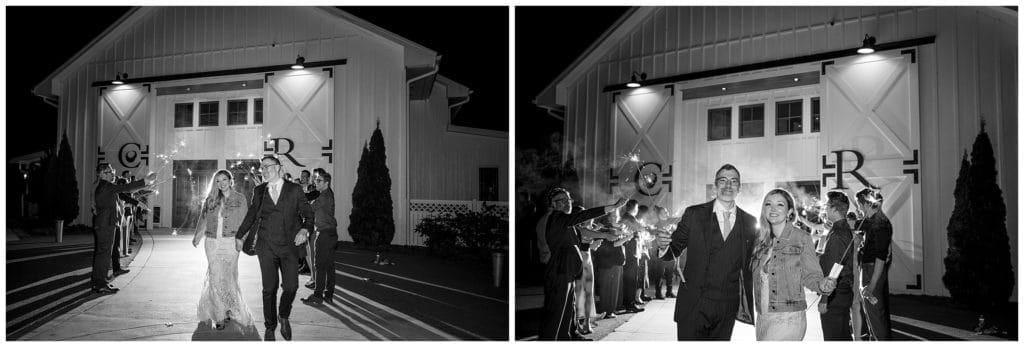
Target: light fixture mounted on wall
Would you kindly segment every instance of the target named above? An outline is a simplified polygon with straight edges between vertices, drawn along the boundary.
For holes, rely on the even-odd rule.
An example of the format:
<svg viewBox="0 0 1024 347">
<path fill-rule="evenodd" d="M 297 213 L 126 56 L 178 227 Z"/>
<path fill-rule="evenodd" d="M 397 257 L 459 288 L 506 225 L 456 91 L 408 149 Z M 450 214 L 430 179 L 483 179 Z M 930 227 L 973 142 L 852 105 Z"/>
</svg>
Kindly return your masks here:
<svg viewBox="0 0 1024 347">
<path fill-rule="evenodd" d="M 862 54 L 869 54 L 875 52 L 875 48 L 876 38 L 865 33 L 865 38 L 864 38 L 862 47 L 857 50 L 857 53 Z"/>
<path fill-rule="evenodd" d="M 304 69 L 304 65 L 305 59 L 300 55 L 298 55 L 295 62 L 291 67 L 291 69 L 295 70 L 299 70 Z"/>
<path fill-rule="evenodd" d="M 115 85 L 121 85 L 125 83 L 124 81 L 128 79 L 128 74 L 126 73 L 122 73 L 118 72 L 115 77 L 115 78 L 111 83 Z"/>
<path fill-rule="evenodd" d="M 626 84 L 627 87 L 632 88 L 637 88 L 641 86 L 641 82 L 646 81 L 646 73 L 639 73 L 633 70 L 630 82 Z"/>
</svg>

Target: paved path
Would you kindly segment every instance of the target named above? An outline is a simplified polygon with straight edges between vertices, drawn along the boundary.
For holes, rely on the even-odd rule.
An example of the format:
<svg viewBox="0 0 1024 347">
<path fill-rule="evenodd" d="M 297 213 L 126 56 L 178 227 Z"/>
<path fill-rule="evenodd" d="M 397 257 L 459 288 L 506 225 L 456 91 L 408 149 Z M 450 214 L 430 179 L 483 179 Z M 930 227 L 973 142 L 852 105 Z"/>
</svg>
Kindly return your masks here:
<svg viewBox="0 0 1024 347">
<path fill-rule="evenodd" d="M 144 233 L 145 244 L 130 267 L 131 273 L 117 278 L 112 284 L 122 290 L 114 295 L 94 297 L 26 334 L 22 339 L 31 340 L 259 340 L 263 330 L 260 273 L 256 257 L 241 255 L 239 263 L 240 282 L 244 298 L 256 318 L 255 326 L 242 327 L 232 323 L 223 331 L 214 330 L 206 323 L 196 321 L 196 307 L 206 269 L 204 249 L 191 246 L 191 235 L 171 235 L 165 232 Z M 470 310 L 465 305 L 481 306 L 481 301 L 507 307 L 507 302 L 464 290 L 460 293 L 422 279 L 413 288 L 411 279 L 400 275 L 381 274 L 371 277 L 354 271 L 386 273 L 368 264 L 363 269 L 336 265 L 337 284 L 334 305 L 314 308 L 303 304 L 296 299 L 291 318 L 295 340 L 445 340 L 494 338 L 474 328 L 446 320 L 447 313 Z M 396 304 L 417 302 L 408 297 L 418 297 L 420 302 L 429 299 L 454 307 L 444 314 L 420 306 Z M 312 291 L 300 285 L 297 298 L 308 296 Z M 502 311 L 505 316 L 501 330 L 507 330 L 507 311 Z M 445 296 L 426 291 L 420 292 L 423 287 L 429 287 Z M 300 276 L 301 285 L 309 276 Z"/>
</svg>

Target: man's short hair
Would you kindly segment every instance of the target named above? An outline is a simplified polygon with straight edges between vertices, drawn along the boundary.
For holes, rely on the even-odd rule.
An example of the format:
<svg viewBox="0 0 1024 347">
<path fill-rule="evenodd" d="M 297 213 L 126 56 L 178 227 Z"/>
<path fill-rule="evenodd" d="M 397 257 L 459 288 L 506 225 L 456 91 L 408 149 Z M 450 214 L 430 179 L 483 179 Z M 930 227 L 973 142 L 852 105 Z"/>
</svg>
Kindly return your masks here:
<svg viewBox="0 0 1024 347">
<path fill-rule="evenodd" d="M 870 203 L 873 208 L 878 208 L 882 205 L 883 199 L 882 195 L 877 191 L 873 189 L 869 188 L 864 188 L 856 193 L 855 197 L 858 203 L 862 204 L 866 204 Z"/>
<path fill-rule="evenodd" d="M 555 187 L 550 190 L 547 195 L 546 200 L 548 204 L 551 204 L 553 199 L 558 195 L 563 193 L 570 197 L 571 197 L 570 193 L 566 189 L 559 187 Z"/>
<path fill-rule="evenodd" d="M 96 174 L 99 174 L 109 169 L 111 169 L 111 165 L 108 163 L 101 163 L 96 166 Z"/>
<path fill-rule="evenodd" d="M 280 165 L 281 165 L 281 163 L 279 159 L 273 156 L 269 156 L 269 155 L 262 158 L 261 161 L 264 160 L 270 160 L 275 163 L 273 164 Z"/>
<path fill-rule="evenodd" d="M 840 191 L 831 191 L 827 193 L 828 202 L 827 200 L 827 207 L 836 209 L 840 214 L 842 214 L 844 217 L 849 209 L 849 200 L 846 194 Z"/>
<path fill-rule="evenodd" d="M 319 171 L 318 174 L 326 183 L 330 183 L 331 181 L 331 175 L 328 173 L 324 171 Z"/>
<path fill-rule="evenodd" d="M 737 174 L 737 179 L 740 179 L 741 177 L 739 170 L 734 166 L 731 164 L 727 163 L 720 167 L 716 172 L 715 176 L 715 180 L 717 180 L 720 174 L 724 171 L 728 170 L 735 171 Z"/>
<path fill-rule="evenodd" d="M 309 175 L 311 174 L 309 170 L 305 170 L 305 169 L 301 171 L 300 174 L 304 174 Z"/>
</svg>

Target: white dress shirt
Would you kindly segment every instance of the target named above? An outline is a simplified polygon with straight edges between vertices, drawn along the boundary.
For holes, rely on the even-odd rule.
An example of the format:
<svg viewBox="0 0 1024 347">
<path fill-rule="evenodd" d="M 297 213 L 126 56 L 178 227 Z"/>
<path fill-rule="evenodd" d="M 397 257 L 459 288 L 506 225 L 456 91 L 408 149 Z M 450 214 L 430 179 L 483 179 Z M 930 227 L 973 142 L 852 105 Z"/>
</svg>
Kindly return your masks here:
<svg viewBox="0 0 1024 347">
<path fill-rule="evenodd" d="M 715 213 L 723 239 L 727 238 L 728 234 L 731 230 L 725 230 L 725 212 L 729 212 L 729 225 L 735 226 L 736 215 L 737 209 L 734 203 L 731 209 L 727 209 L 722 202 L 716 199 L 713 205 L 713 212 Z"/>
</svg>

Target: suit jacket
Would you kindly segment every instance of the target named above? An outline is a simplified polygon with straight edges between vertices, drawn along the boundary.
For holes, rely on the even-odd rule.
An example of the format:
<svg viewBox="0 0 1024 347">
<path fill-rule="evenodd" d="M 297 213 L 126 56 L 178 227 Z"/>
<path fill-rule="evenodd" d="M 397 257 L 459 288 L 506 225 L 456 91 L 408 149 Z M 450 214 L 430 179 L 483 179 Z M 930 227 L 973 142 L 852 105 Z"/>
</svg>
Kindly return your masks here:
<svg viewBox="0 0 1024 347">
<path fill-rule="evenodd" d="M 257 236 L 259 240 L 282 246 L 289 245 L 294 246 L 294 239 L 300 229 L 313 230 L 314 215 L 302 189 L 298 184 L 284 181 L 281 190 L 277 203 L 275 204 L 268 189 L 268 182 L 254 188 L 254 198 L 235 236 L 238 239 L 243 239 L 245 235 L 253 226 L 258 219 L 260 223 Z"/>
<path fill-rule="evenodd" d="M 753 325 L 753 316 L 752 275 L 748 266 L 754 247 L 756 219 L 738 207 L 734 225 L 728 239 L 723 242 L 718 221 L 713 211 L 714 200 L 706 203 L 691 206 L 687 208 L 672 235 L 672 241 L 662 256 L 662 260 L 672 260 L 680 256 L 684 250 L 688 250 L 687 259 L 683 273 L 686 283 L 679 291 L 674 318 L 677 322 L 684 320 L 697 305 L 698 301 L 702 296 L 722 298 L 739 297 L 737 320 Z M 723 283 L 710 283 L 709 278 L 720 278 L 723 274 L 729 277 L 737 276 L 739 294 L 705 292 L 709 286 L 731 285 L 734 280 L 728 277 Z M 730 249 L 738 250 L 738 254 L 722 254 Z"/>
<path fill-rule="evenodd" d="M 117 185 L 105 180 L 100 180 L 94 192 L 94 203 L 95 209 L 94 214 L 93 225 L 95 229 L 113 227 L 117 221 L 117 209 L 118 193 L 126 192 L 142 188 L 146 185 L 143 180 L 137 180 L 127 184 Z"/>
<path fill-rule="evenodd" d="M 551 252 L 551 258 L 547 264 L 546 273 L 548 279 L 555 278 L 560 275 L 568 276 L 569 281 L 582 273 L 582 256 L 579 250 L 580 236 L 574 226 L 587 220 L 599 217 L 605 214 L 605 206 L 600 206 L 572 214 L 567 214 L 560 212 L 552 212 L 548 219 L 546 234 L 546 240 Z"/>
</svg>

